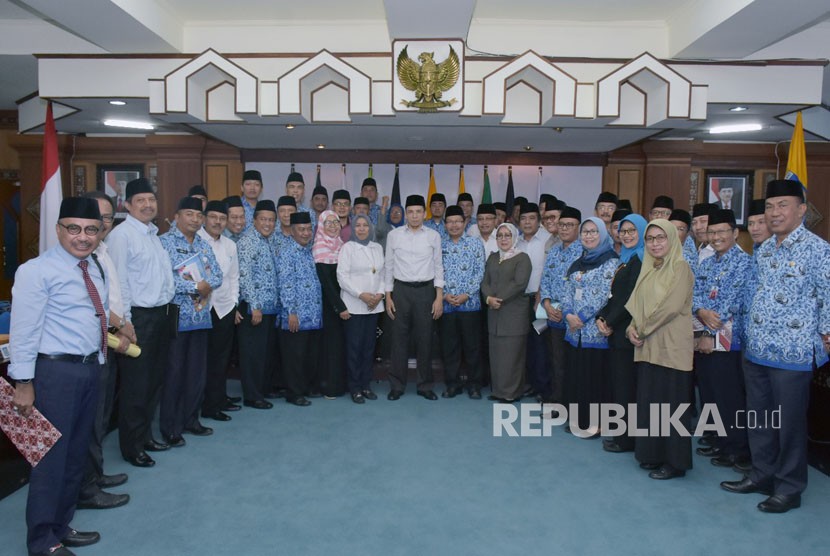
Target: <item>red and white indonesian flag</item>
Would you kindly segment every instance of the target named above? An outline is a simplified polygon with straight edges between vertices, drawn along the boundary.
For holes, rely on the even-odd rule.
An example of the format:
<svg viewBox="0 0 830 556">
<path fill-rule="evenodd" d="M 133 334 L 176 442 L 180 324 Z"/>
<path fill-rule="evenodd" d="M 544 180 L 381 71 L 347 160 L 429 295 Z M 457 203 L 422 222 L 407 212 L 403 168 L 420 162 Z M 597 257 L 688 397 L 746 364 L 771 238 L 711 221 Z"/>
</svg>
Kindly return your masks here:
<svg viewBox="0 0 830 556">
<path fill-rule="evenodd" d="M 62 187 L 58 153 L 57 136 L 53 117 L 51 101 L 47 106 L 43 147 L 43 157 L 42 178 L 40 202 L 40 233 L 39 250 L 41 254 L 58 243 L 56 231 L 56 225 L 62 200 Z"/>
</svg>

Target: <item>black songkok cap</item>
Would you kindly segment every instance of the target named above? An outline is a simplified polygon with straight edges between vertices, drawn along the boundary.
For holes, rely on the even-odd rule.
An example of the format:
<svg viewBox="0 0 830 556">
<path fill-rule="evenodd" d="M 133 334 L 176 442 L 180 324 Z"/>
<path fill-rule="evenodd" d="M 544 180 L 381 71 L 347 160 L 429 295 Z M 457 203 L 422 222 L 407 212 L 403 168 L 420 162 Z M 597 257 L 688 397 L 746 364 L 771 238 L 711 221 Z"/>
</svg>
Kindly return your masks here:
<svg viewBox="0 0 830 556">
<path fill-rule="evenodd" d="M 101 220 L 101 216 L 97 199 L 84 197 L 69 197 L 62 200 L 59 212 L 59 219 L 68 218 L 76 218 L 96 220 Z"/>
<path fill-rule="evenodd" d="M 522 204 L 520 208 L 520 215 L 530 213 L 534 213 L 539 214 L 539 206 L 535 203 L 527 202 Z"/>
<path fill-rule="evenodd" d="M 631 201 L 627 199 L 620 199 L 617 204 L 617 208 L 620 209 L 624 209 L 633 212 L 633 208 L 631 204 Z"/>
<path fill-rule="evenodd" d="M 286 179 L 286 184 L 290 182 L 299 182 L 304 184 L 304 179 L 301 173 L 297 172 L 291 172 L 288 176 L 287 181 Z"/>
<path fill-rule="evenodd" d="M 612 203 L 616 205 L 619 201 L 617 196 L 613 193 L 604 191 L 600 193 L 597 199 L 595 204 L 604 203 Z"/>
<path fill-rule="evenodd" d="M 262 182 L 262 177 L 260 172 L 256 170 L 248 170 L 244 172 L 242 181 L 255 180 Z"/>
<path fill-rule="evenodd" d="M 473 202 L 473 199 L 470 193 L 465 192 L 458 195 L 457 202 L 458 203 L 465 201 Z"/>
<path fill-rule="evenodd" d="M 351 201 L 351 197 L 349 192 L 344 189 L 339 189 L 334 192 L 332 198 L 332 202 L 343 199 Z"/>
<path fill-rule="evenodd" d="M 285 195 L 278 198 L 277 207 L 286 206 L 292 206 L 296 208 L 297 205 L 294 196 Z"/>
<path fill-rule="evenodd" d="M 736 228 L 736 223 L 734 211 L 727 209 L 719 209 L 709 214 L 708 226 L 725 223 L 729 224 L 732 229 Z"/>
<path fill-rule="evenodd" d="M 313 191 L 312 194 L 312 198 L 315 196 L 320 195 L 324 195 L 328 200 L 328 193 L 327 189 L 323 186 L 322 185 L 320 186 L 316 186 Z"/>
<path fill-rule="evenodd" d="M 213 200 L 208 202 L 204 211 L 205 215 L 209 212 L 216 212 L 227 215 L 228 211 L 228 206 L 225 202 Z"/>
<path fill-rule="evenodd" d="M 187 196 L 180 200 L 177 207 L 177 211 L 184 210 L 194 210 L 202 212 L 202 201 L 198 198 Z"/>
<path fill-rule="evenodd" d="M 362 187 L 365 186 L 373 186 L 377 189 L 377 185 L 375 179 L 371 177 L 368 177 L 364 179 L 362 183 Z"/>
<path fill-rule="evenodd" d="M 445 204 L 446 206 L 446 199 L 444 194 L 440 193 L 433 193 L 430 198 L 430 204 L 434 202 L 441 202 Z"/>
<path fill-rule="evenodd" d="M 611 219 L 611 223 L 619 221 L 626 217 L 628 215 L 632 213 L 632 211 L 625 209 L 618 209 L 614 211 Z"/>
<path fill-rule="evenodd" d="M 663 195 L 658 195 L 654 200 L 652 207 L 652 209 L 657 208 L 664 208 L 674 210 L 674 200 L 670 197 Z"/>
<path fill-rule="evenodd" d="M 560 216 L 560 221 L 563 219 L 574 219 L 581 223 L 581 211 L 574 207 L 567 206 L 562 209 Z"/>
<path fill-rule="evenodd" d="M 457 205 L 453 205 L 448 207 L 445 213 L 444 217 L 445 221 L 449 216 L 459 216 L 464 217 L 463 209 Z"/>
<path fill-rule="evenodd" d="M 354 199 L 353 206 L 361 205 L 370 206 L 370 202 L 369 202 L 368 198 L 364 197 L 360 196 L 362 197 L 357 197 Z"/>
<path fill-rule="evenodd" d="M 496 215 L 495 208 L 493 204 L 484 203 L 479 205 L 477 209 L 477 215 L 486 214 Z"/>
<path fill-rule="evenodd" d="M 693 206 L 692 213 L 692 218 L 696 218 L 702 216 L 707 216 L 714 212 L 713 207 L 717 206 L 710 203 L 698 203 Z"/>
<path fill-rule="evenodd" d="M 255 209 L 255 213 L 261 211 L 270 211 L 276 213 L 277 211 L 274 204 L 273 200 L 261 200 L 256 203 Z"/>
<path fill-rule="evenodd" d="M 506 213 L 507 211 L 507 207 L 506 203 L 502 202 L 497 202 L 493 203 L 494 210 L 501 210 L 501 211 Z"/>
<path fill-rule="evenodd" d="M 688 211 L 681 209 L 674 209 L 670 215 L 668 221 L 680 221 L 685 223 L 689 228 L 691 225 L 692 217 Z"/>
<path fill-rule="evenodd" d="M 514 204 L 513 202 L 514 207 L 516 206 L 520 206 L 526 204 L 529 200 L 525 197 L 521 196 L 514 198 Z"/>
<path fill-rule="evenodd" d="M 756 199 L 752 200 L 750 204 L 748 216 L 765 215 L 765 199 Z"/>
<path fill-rule="evenodd" d="M 545 202 L 546 210 L 551 206 L 551 204 L 557 200 L 555 196 L 550 194 L 541 194 L 539 200 L 539 205 L 540 205 Z"/>
<path fill-rule="evenodd" d="M 226 197 L 223 201 L 227 206 L 228 208 L 235 207 L 243 207 L 242 200 L 240 196 L 235 195 Z"/>
<path fill-rule="evenodd" d="M 550 210 L 557 210 L 561 212 L 567 205 L 564 201 L 556 199 L 552 202 L 546 203 L 546 212 Z"/>
<path fill-rule="evenodd" d="M 137 194 L 148 193 L 154 193 L 149 181 L 145 178 L 138 178 L 127 183 L 126 190 L 126 199 L 128 200 Z"/>
<path fill-rule="evenodd" d="M 305 212 L 297 212 L 290 215 L 290 225 L 299 224 L 311 224 L 311 218 L 309 213 Z"/>
<path fill-rule="evenodd" d="M 797 197 L 803 201 L 805 200 L 803 187 L 800 182 L 793 180 L 774 180 L 767 183 L 766 194 L 766 199 L 785 196 L 792 196 Z"/>
<path fill-rule="evenodd" d="M 425 209 L 425 201 L 422 195 L 409 195 L 406 200 L 406 207 L 415 206 L 419 206 Z"/>
<path fill-rule="evenodd" d="M 205 189 L 202 185 L 195 185 L 190 188 L 188 192 L 188 196 L 192 196 L 199 195 L 206 197 L 207 197 L 207 193 Z"/>
</svg>

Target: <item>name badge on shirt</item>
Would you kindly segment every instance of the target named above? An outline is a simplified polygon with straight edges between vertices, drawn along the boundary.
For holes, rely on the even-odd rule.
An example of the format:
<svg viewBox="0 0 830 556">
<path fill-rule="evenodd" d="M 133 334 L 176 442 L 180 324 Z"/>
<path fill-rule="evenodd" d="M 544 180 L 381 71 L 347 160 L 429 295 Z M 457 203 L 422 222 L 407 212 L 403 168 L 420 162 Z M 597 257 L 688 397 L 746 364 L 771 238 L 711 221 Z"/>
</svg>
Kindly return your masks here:
<svg viewBox="0 0 830 556">
<path fill-rule="evenodd" d="M 717 287 L 713 287 L 710 292 L 709 297 L 709 299 L 713 300 L 717 298 L 718 293 L 718 289 Z"/>
<path fill-rule="evenodd" d="M 576 288 L 574 297 L 575 301 L 582 301 L 583 295 L 583 288 Z"/>
</svg>

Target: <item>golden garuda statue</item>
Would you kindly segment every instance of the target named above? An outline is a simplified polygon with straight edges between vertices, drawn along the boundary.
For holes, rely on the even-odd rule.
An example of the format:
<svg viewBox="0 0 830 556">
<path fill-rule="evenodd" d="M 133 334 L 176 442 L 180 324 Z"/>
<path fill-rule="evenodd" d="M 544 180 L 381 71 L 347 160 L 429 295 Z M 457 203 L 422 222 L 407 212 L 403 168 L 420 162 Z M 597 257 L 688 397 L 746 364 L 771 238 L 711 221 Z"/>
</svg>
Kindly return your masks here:
<svg viewBox="0 0 830 556">
<path fill-rule="evenodd" d="M 409 107 L 418 108 L 420 113 L 429 112 L 437 112 L 438 108 L 450 106 L 458 101 L 454 98 L 448 101 L 441 100 L 442 93 L 452 88 L 457 82 L 460 71 L 460 64 L 458 56 L 451 46 L 448 58 L 439 64 L 434 61 L 434 52 L 423 52 L 418 56 L 419 64 L 408 56 L 407 45 L 399 54 L 396 65 L 397 73 L 401 83 L 406 89 L 415 92 L 416 101 L 401 100 L 401 104 Z"/>
</svg>

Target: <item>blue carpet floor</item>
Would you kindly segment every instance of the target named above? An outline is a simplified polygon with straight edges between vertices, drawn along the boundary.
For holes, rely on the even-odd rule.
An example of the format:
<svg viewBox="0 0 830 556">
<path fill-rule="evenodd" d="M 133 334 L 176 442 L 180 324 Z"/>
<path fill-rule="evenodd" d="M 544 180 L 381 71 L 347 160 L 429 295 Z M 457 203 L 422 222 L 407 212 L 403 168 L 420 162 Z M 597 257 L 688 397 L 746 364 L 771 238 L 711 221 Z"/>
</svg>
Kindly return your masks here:
<svg viewBox="0 0 830 556">
<path fill-rule="evenodd" d="M 135 469 L 121 460 L 115 434 L 104 442 L 107 473 L 128 472 L 130 482 L 112 492 L 127 492 L 133 497 L 129 505 L 109 511 L 79 510 L 72 525 L 79 530 L 100 530 L 103 541 L 88 548 L 74 549 L 79 556 L 296 555 L 518 555 L 522 554 L 613 555 L 785 554 L 795 556 L 827 553 L 826 519 L 830 512 L 830 479 L 811 468 L 802 508 L 783 515 L 765 515 L 754 507 L 764 496 L 727 494 L 717 483 L 741 478 L 735 471 L 713 467 L 706 458 L 695 456 L 694 467 L 685 478 L 662 482 L 649 479 L 630 454 L 603 453 L 599 439 L 585 440 L 564 433 L 561 426 L 548 438 L 493 438 L 492 402 L 460 398 L 430 402 L 415 395 L 412 387 L 398 403 L 385 400 L 386 385 L 376 387 L 381 399 L 358 407 L 348 398 L 314 401 L 310 408 L 298 408 L 279 400 L 272 411 L 244 409 L 228 423 L 204 422 L 216 430 L 211 438 L 186 437 L 188 446 L 153 455 L 158 464 L 152 469 Z M 25 554 L 25 487 L 0 502 L 0 555 Z"/>
</svg>

